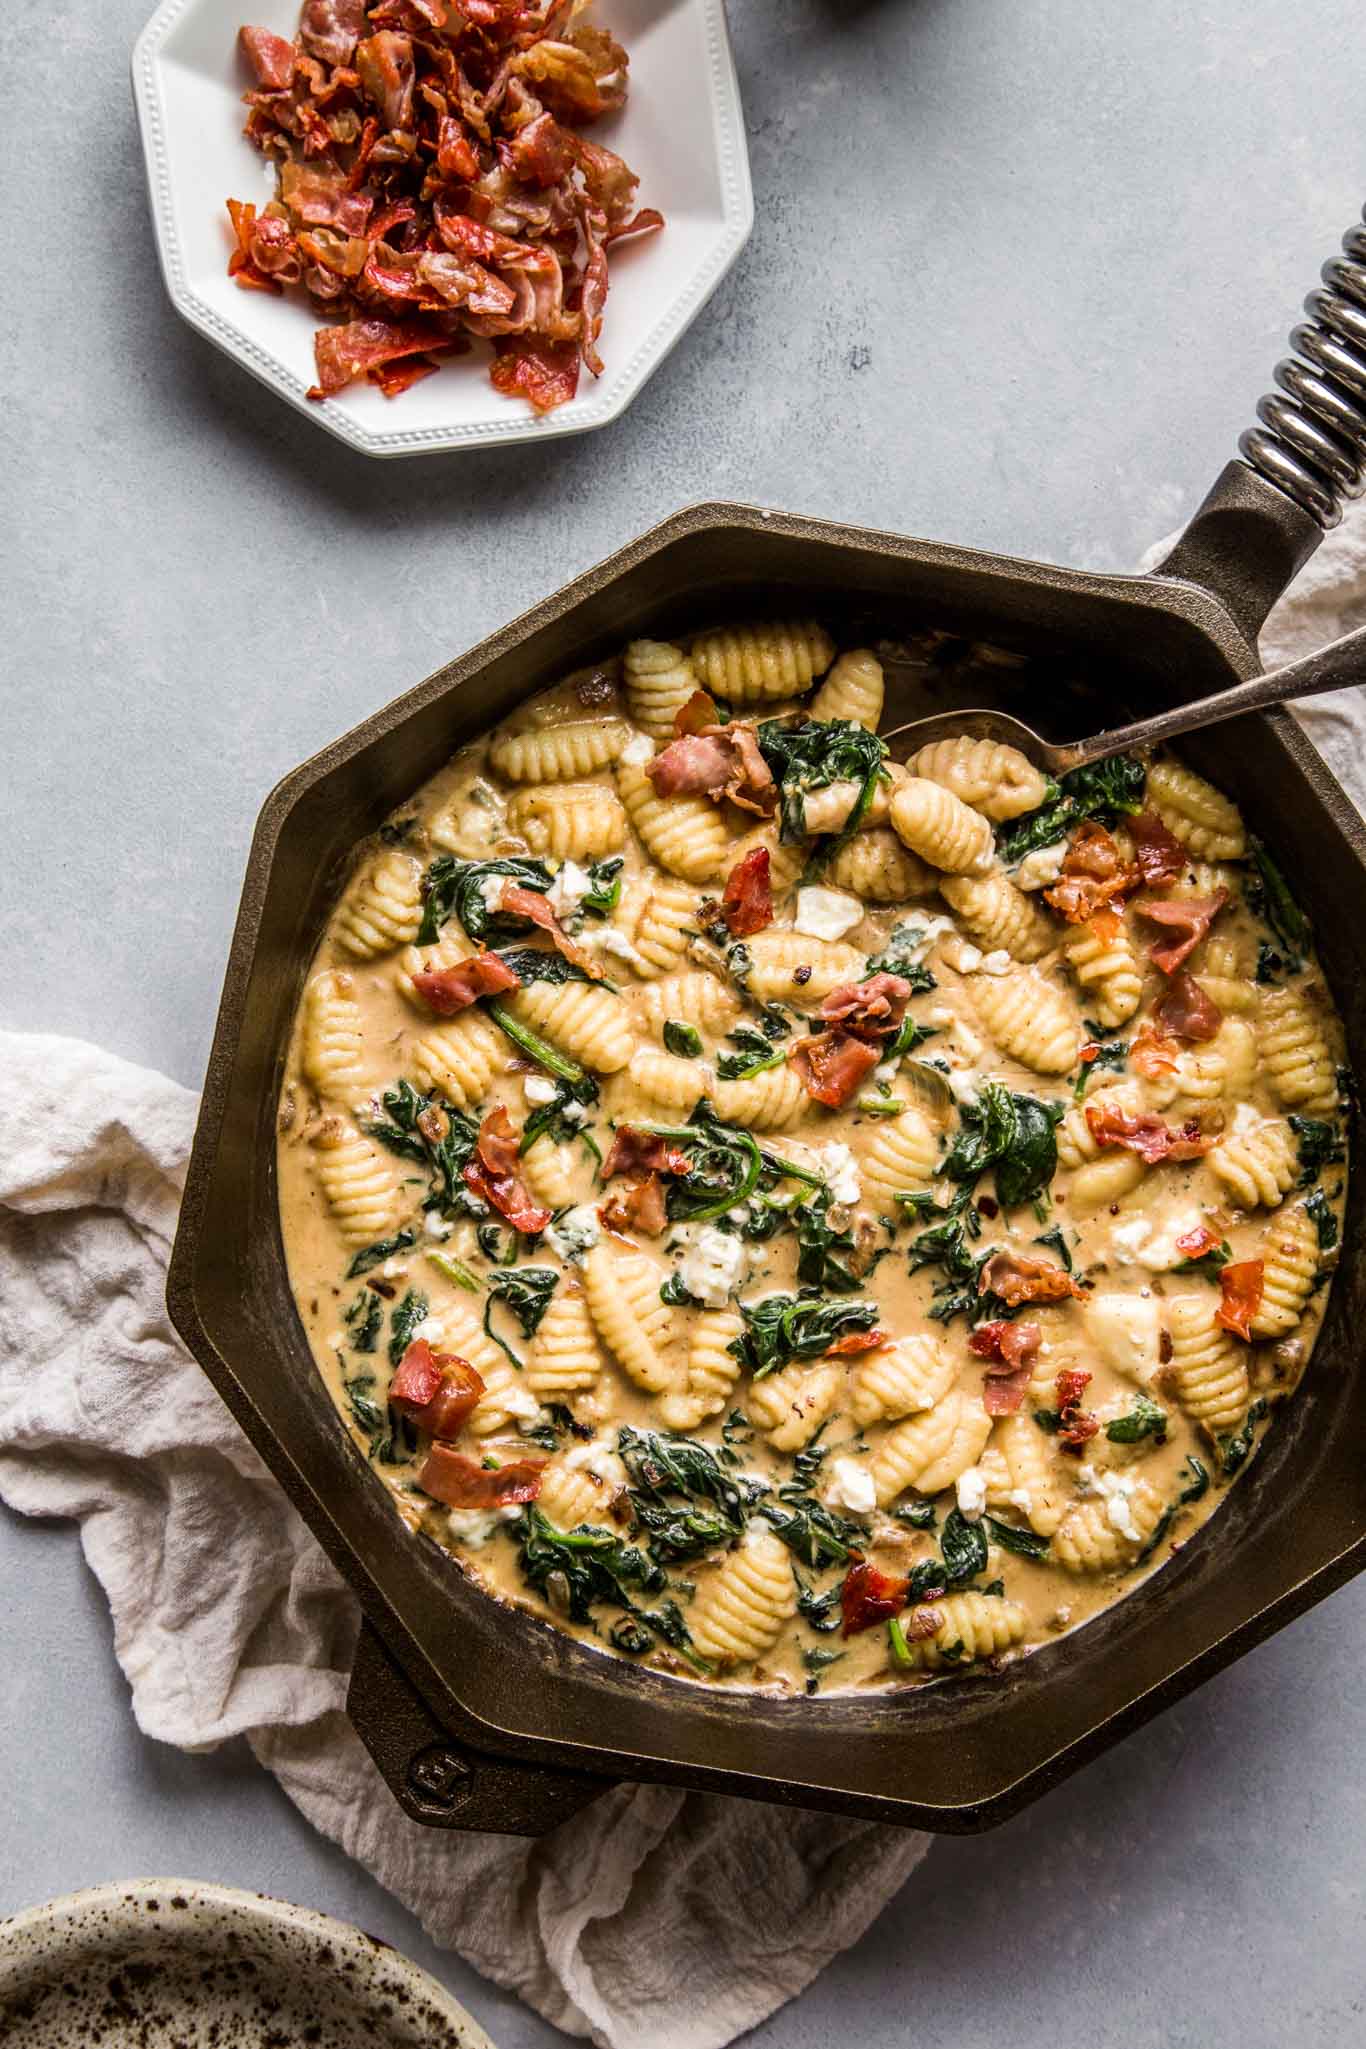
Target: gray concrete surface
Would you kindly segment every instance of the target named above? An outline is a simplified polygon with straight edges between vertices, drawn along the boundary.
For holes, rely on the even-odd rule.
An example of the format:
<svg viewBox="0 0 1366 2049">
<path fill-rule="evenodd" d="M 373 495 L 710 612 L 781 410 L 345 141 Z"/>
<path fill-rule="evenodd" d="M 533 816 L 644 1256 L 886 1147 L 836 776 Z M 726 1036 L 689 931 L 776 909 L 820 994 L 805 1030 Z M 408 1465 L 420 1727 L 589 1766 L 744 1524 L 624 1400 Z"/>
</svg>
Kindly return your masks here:
<svg viewBox="0 0 1366 2049">
<path fill-rule="evenodd" d="M 8 10 L 3 362 L 3 817 L 0 1020 L 85 1034 L 194 1083 L 202 1067 L 243 856 L 259 800 L 280 773 L 384 699 L 665 512 L 702 495 L 730 495 L 1074 562 L 1121 568 L 1195 503 L 1247 421 L 1302 294 L 1366 191 L 1359 8 L 1344 0 L 1148 0 L 736 0 L 733 10 L 756 185 L 757 227 L 746 255 L 683 345 L 614 429 L 544 448 L 376 467 L 311 430 L 175 320 L 157 278 L 126 81 L 127 51 L 150 0 L 36 6 Z M 1348 1590 L 989 1840 L 940 1845 L 863 1942 L 758 2035 L 767 2049 L 829 2043 L 1143 2049 L 1363 2041 L 1364 1587 Z M 106 1877 L 167 1870 L 265 1888 L 360 1920 L 431 1963 L 510 2049 L 561 2039 L 449 1958 L 431 1955 L 412 1920 L 302 1823 L 242 1751 L 189 1759 L 142 1742 L 131 1723 L 102 1605 L 70 1530 L 0 1521 L 5 1621 L 0 1673 L 0 1911 Z"/>
</svg>

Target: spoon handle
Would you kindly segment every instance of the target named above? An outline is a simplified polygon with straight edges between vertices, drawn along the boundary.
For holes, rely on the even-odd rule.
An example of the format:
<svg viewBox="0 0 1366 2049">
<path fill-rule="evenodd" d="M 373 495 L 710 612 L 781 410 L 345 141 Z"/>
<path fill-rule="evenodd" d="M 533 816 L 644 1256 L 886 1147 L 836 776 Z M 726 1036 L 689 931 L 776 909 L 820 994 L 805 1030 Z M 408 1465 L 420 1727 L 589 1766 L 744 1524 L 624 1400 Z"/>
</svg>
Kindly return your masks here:
<svg viewBox="0 0 1366 2049">
<path fill-rule="evenodd" d="M 1165 712 L 1071 745 L 1060 745 L 1050 750 L 1050 765 L 1056 774 L 1098 761 L 1125 750 L 1147 746 L 1272 705 L 1366 683 L 1366 629 L 1360 628 L 1290 665 L 1246 681 L 1209 697 L 1177 706 Z"/>
</svg>

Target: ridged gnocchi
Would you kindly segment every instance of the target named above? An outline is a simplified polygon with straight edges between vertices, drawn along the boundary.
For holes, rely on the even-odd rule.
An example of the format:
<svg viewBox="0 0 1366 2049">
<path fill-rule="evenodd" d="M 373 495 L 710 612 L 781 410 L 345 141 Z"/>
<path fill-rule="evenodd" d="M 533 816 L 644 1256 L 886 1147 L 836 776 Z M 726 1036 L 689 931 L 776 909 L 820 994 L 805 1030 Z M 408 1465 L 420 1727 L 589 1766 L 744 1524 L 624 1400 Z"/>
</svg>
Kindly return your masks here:
<svg viewBox="0 0 1366 2049">
<path fill-rule="evenodd" d="M 1343 1033 L 1316 961 L 1231 798 L 1165 755 L 1053 787 L 1023 754 L 968 732 L 891 763 L 877 738 L 888 682 L 872 647 L 840 651 L 819 623 L 799 620 L 632 642 L 468 745 L 362 847 L 303 985 L 280 1098 L 278 1161 L 283 1233 L 298 1316 L 347 1429 L 404 1520 L 453 1551 L 480 1587 L 577 1636 L 586 1654 L 646 1661 L 660 1684 L 854 1691 L 996 1669 L 1088 1619 L 1159 1569 L 1218 1503 L 1302 1371 L 1322 1318 L 1341 1228 L 1347 1150 Z"/>
</svg>

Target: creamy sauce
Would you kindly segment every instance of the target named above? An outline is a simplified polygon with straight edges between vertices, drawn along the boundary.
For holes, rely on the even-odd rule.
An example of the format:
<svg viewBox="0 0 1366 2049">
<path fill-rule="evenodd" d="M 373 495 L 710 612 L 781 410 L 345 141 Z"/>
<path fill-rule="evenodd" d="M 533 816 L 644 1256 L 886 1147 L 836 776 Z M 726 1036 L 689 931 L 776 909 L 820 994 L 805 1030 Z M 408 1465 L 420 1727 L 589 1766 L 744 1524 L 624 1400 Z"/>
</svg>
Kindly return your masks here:
<svg viewBox="0 0 1366 2049">
<path fill-rule="evenodd" d="M 546 859 L 554 908 L 619 990 L 612 1028 L 627 1031 L 630 1055 L 558 1124 L 557 1171 L 552 1227 L 528 1245 L 496 1215 L 439 1202 L 420 1135 L 401 1154 L 368 1134 L 395 1121 L 382 1099 L 402 1080 L 440 1105 L 420 1044 L 449 1029 L 408 987 L 415 884 L 436 860 L 536 859 L 545 834 L 524 799 L 546 785 L 497 772 L 487 739 L 460 752 L 367 846 L 317 953 L 285 1070 L 278 1175 L 285 1245 L 300 1318 L 342 1419 L 407 1522 L 447 1548 L 482 1586 L 603 1648 L 624 1611 L 604 1604 L 571 1621 L 562 1575 L 528 1584 L 520 1544 L 522 1507 L 446 1508 L 419 1487 L 428 1443 L 385 1406 L 391 1370 L 413 1338 L 458 1355 L 512 1261 L 554 1276 L 556 1299 L 580 1300 L 595 1248 L 650 1262 L 649 1313 L 627 1310 L 663 1380 L 648 1388 L 600 1322 L 581 1385 L 558 1397 L 532 1391 L 541 1336 L 496 1298 L 488 1323 L 516 1357 L 492 1430 L 480 1436 L 478 1406 L 457 1444 L 479 1465 L 549 1459 L 546 1498 L 588 1502 L 580 1520 L 647 1555 L 654 1539 L 668 1587 L 627 1589 L 635 1608 L 658 1615 L 668 1601 L 683 1630 L 638 1625 L 628 1654 L 706 1682 L 822 1691 L 919 1681 L 975 1662 L 945 1602 L 978 1593 L 982 1659 L 1010 1658 L 1083 1623 L 1161 1566 L 1219 1505 L 1276 1404 L 1294 1391 L 1323 1313 L 1346 1172 L 1339 1158 L 1302 1182 L 1303 1131 L 1291 1138 L 1288 1115 L 1333 1124 L 1337 1107 L 1267 1063 L 1286 990 L 1301 998 L 1332 1066 L 1342 1037 L 1316 962 L 1255 965 L 1268 931 L 1248 901 L 1249 861 L 1185 862 L 1178 876 L 1137 894 L 1204 899 L 1222 885 L 1230 898 L 1186 964 L 1220 1006 L 1219 1073 L 1197 1071 L 1209 1043 L 1177 1044 L 1183 1077 L 1135 1071 L 1130 1049 L 1169 984 L 1147 955 L 1166 934 L 1126 908 L 1120 923 L 1143 981 L 1138 1011 L 1093 1034 L 1098 991 L 1063 949 L 1077 936 L 1040 898 L 1058 876 L 1062 839 L 1013 867 L 1034 924 L 1026 964 L 942 896 L 932 868 L 900 902 L 868 902 L 829 876 L 783 890 L 773 829 L 775 931 L 797 935 L 815 967 L 784 990 L 775 1054 L 801 1043 L 824 995 L 887 956 L 929 970 L 907 1013 L 929 1034 L 912 1053 L 884 1059 L 844 1110 L 804 1100 L 793 1122 L 754 1136 L 807 1179 L 769 1178 L 768 1199 L 800 1211 L 822 1201 L 852 1288 L 820 1290 L 830 1304 L 874 1303 L 880 1349 L 812 1357 L 702 1395 L 688 1373 L 698 1324 L 709 1315 L 742 1336 L 738 1305 L 798 1292 L 798 1240 L 788 1220 L 756 1236 L 764 1195 L 705 1221 L 672 1221 L 657 1235 L 606 1226 L 599 1212 L 624 1183 L 596 1178 L 617 1122 L 684 1127 L 696 1099 L 726 1102 L 717 1059 L 752 1046 L 766 1016 L 705 908 L 759 821 L 724 804 L 726 846 L 711 878 L 696 883 L 677 957 L 665 968 L 648 955 L 652 888 L 669 880 L 630 828 L 605 853 Z M 635 1517 L 618 1432 L 673 1434 L 710 1447 L 748 1514 L 748 1533 L 673 1556 Z M 1303 1241 L 1307 1213 L 1314 1225 L 1313 1291 L 1255 1343 L 1215 1333 L 1236 1384 L 1220 1398 L 1185 1369 L 1179 1329 L 1220 1307 L 1219 1261 L 1275 1269 L 1278 1240 Z M 1059 1165 L 1034 1200 L 1003 1206 L 989 1165 L 976 1181 L 944 1173 L 990 1082 L 1058 1111 Z M 1077 1294 L 1022 1306 L 1009 1324 L 1037 1333 L 1017 1413 L 989 1416 L 983 1388 L 1010 1367 L 968 1348 L 985 1311 L 976 1262 L 991 1249 L 1070 1270 Z M 1147 1170 L 1126 1147 L 1096 1144 L 1084 1112 L 1109 1105 L 1215 1142 L 1256 1139 L 1283 1168 L 1267 1202 L 1246 1206 L 1209 1151 Z M 619 722 L 609 760 L 567 780 L 608 796 L 609 841 L 620 777 L 655 750 L 631 715 L 638 701 L 597 674 L 582 694 L 567 684 L 518 714 L 513 729 L 534 735 L 573 722 Z M 746 1557 L 763 1563 L 787 1523 L 776 1620 L 754 1623 L 755 1657 L 699 1656 L 689 1619 L 714 1614 L 714 1585 Z M 1003 1049 L 983 987 L 1021 976 L 1063 1010 L 1077 1052 L 1060 1071 L 1041 1073 Z M 503 1104 L 514 1132 L 554 1107 L 555 1078 L 493 1026 L 492 1073 L 465 1106 L 474 1123 Z M 896 1621 L 841 1635 L 839 1590 L 852 1551 L 910 1589 Z M 910 1206 L 870 1192 L 898 1177 L 877 1155 L 903 1126 L 930 1139 L 923 1172 L 901 1174 Z M 913 1420 L 957 1415 L 953 1445 L 905 1455 L 928 1489 L 888 1481 Z M 679 1050 L 657 1075 L 674 976 L 684 976 L 700 1056 Z M 910 1344 L 922 1369 L 923 1401 L 903 1392 L 878 1414 L 878 1370 Z M 604 917 L 583 909 L 595 860 L 622 858 L 620 902 Z M 835 1549 L 804 1550 L 790 1519 L 809 1519 L 812 1500 L 829 1513 Z M 425 958 L 440 965 L 477 950 L 453 915 Z M 929 1259 L 924 1233 L 962 1234 L 957 1273 Z M 1219 1250 L 1194 1272 L 1180 1266 L 1202 1226 Z M 369 1217 L 394 1248 L 374 1256 L 358 1236 Z M 1088 1376 L 1067 1408 L 1056 1377 L 1070 1368 Z M 884 791 L 863 831 L 887 835 Z M 330 1029 L 319 1021 L 319 987 L 339 1005 Z M 507 1357 L 480 1336 L 479 1372 Z M 944 1654 L 927 1668 L 917 1652 L 920 1633 Z M 361 1139 L 349 1181 L 334 1163 Z M 972 1568 L 955 1584 L 946 1543 Z M 770 707 L 738 704 L 735 715 L 762 720 Z M 389 864 L 376 909 L 375 861 Z"/>
</svg>

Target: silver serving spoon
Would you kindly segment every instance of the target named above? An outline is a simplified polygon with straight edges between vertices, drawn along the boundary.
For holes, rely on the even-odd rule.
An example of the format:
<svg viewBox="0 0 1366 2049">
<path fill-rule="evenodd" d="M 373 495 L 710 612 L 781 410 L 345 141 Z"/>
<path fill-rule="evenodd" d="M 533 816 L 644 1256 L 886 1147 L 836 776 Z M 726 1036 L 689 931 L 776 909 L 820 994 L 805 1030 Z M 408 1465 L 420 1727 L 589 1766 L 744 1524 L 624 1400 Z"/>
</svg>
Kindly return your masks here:
<svg viewBox="0 0 1366 2049">
<path fill-rule="evenodd" d="M 1364 626 L 1294 663 L 1199 700 L 1183 704 L 1155 716 L 1072 743 L 1051 744 L 1024 723 L 1008 715 L 989 709 L 951 710 L 901 724 L 882 736 L 894 750 L 900 759 L 938 739 L 960 734 L 1003 741 L 1019 749 L 1036 765 L 1055 777 L 1127 750 L 1146 747 L 1275 704 L 1343 689 L 1366 681 L 1366 630 Z"/>
</svg>

